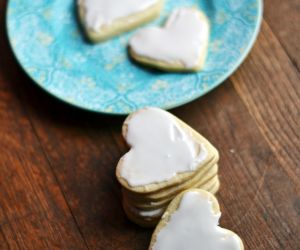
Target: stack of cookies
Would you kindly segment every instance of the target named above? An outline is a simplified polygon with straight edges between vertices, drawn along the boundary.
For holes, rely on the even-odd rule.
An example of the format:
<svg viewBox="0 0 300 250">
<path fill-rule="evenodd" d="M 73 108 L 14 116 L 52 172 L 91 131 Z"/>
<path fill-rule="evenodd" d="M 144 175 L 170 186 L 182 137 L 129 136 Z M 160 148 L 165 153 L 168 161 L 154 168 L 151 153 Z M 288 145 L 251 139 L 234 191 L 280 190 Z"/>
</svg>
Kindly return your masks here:
<svg viewBox="0 0 300 250">
<path fill-rule="evenodd" d="M 218 171 L 218 166 L 217 164 L 219 157 L 217 150 L 202 136 L 180 120 L 171 114 L 158 108 L 145 108 L 130 115 L 125 121 L 123 125 L 123 135 L 131 150 L 121 158 L 116 169 L 116 174 L 118 181 L 122 184 L 123 205 L 125 212 L 130 220 L 144 227 L 152 227 L 156 225 L 169 204 L 173 198 L 183 191 L 192 188 L 199 188 L 214 194 L 218 191 L 219 186 Z"/>
</svg>

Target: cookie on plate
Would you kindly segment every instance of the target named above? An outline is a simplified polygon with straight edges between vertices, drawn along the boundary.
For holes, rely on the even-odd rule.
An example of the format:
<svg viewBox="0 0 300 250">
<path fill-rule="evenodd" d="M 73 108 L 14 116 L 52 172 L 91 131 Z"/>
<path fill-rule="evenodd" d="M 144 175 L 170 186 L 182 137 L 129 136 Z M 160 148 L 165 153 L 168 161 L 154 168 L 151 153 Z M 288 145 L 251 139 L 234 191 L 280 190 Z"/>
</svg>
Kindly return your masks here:
<svg viewBox="0 0 300 250">
<path fill-rule="evenodd" d="M 142 64 L 148 65 L 148 66 L 166 71 L 198 71 L 202 69 L 204 65 L 208 48 L 210 26 L 208 19 L 203 12 L 194 8 L 189 8 L 185 7 L 173 11 L 167 21 L 164 27 L 147 27 L 138 31 L 131 39 L 129 45 L 129 52 L 133 59 Z"/>
<path fill-rule="evenodd" d="M 163 6 L 163 0 L 78 0 L 78 10 L 79 18 L 87 36 L 92 42 L 100 42 L 106 40 L 119 34 L 130 30 L 152 20 L 158 16 Z"/>
</svg>

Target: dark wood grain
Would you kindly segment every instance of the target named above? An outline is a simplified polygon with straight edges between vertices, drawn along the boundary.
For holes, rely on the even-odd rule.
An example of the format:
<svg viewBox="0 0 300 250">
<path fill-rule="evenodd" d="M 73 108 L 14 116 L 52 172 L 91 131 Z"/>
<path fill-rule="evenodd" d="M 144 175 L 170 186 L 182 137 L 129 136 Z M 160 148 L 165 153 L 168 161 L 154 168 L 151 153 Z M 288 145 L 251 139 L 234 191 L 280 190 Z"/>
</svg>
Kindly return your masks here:
<svg viewBox="0 0 300 250">
<path fill-rule="evenodd" d="M 9 48 L 4 28 L 5 0 L 0 5 L 0 178 L 0 249 L 147 249 L 152 231 L 140 228 L 127 221 L 120 204 L 120 188 L 114 176 L 115 166 L 120 156 L 126 152 L 127 148 L 121 137 L 121 127 L 124 117 L 114 117 L 97 115 L 72 108 L 47 95 L 34 85 L 25 75 L 15 61 Z M 247 249 L 299 249 L 300 241 L 300 192 L 299 123 L 300 101 L 299 74 L 296 63 L 299 57 L 295 43 L 281 34 L 294 32 L 290 27 L 286 29 L 275 22 L 279 14 L 273 10 L 268 13 L 257 43 L 249 57 L 239 70 L 219 88 L 202 98 L 180 108 L 171 111 L 208 138 L 220 151 L 221 158 L 220 167 L 221 189 L 218 196 L 223 214 L 220 224 L 237 232 L 243 239 Z M 292 10 L 289 15 L 295 16 L 298 12 Z"/>
<path fill-rule="evenodd" d="M 16 246 L 28 248 L 46 249 L 57 244 L 63 247 L 80 246 L 84 247 L 84 240 L 80 234 L 69 208 L 66 203 L 57 181 L 50 168 L 46 158 L 29 120 L 20 103 L 16 100 L 16 96 L 10 91 L 0 90 L 0 150 L 1 154 L 0 193 L 0 223 L 3 237 L 10 246 Z"/>
<path fill-rule="evenodd" d="M 247 61 L 231 79 L 237 91 L 257 122 L 259 128 L 274 152 L 297 187 L 300 188 L 300 184 L 299 180 L 300 172 L 299 164 L 300 160 L 300 153 L 295 148 L 300 149 L 300 111 L 298 102 L 300 98 L 300 76 L 298 71 L 292 66 L 292 62 L 284 52 L 278 41 L 268 26 L 264 21 L 262 28 L 262 32 L 257 43 Z M 252 71 L 248 72 L 250 66 Z"/>
<path fill-rule="evenodd" d="M 84 240 L 63 195 L 61 189 L 45 155 L 26 112 L 7 76 L 14 75 L 15 70 L 11 67 L 12 58 L 5 37 L 3 17 L 4 15 L 4 4 L 2 0 L 0 7 L 1 12 L 0 45 L 1 50 L 0 69 L 0 180 L 0 242 L 1 249 L 52 249 L 56 248 L 73 249 L 78 248 L 85 249 L 86 245 Z"/>
<path fill-rule="evenodd" d="M 300 67 L 300 48 L 299 44 L 300 36 L 300 0 L 290 0 L 286 1 L 278 0 L 265 0 L 265 12 L 264 10 L 266 20 L 272 29 L 277 38 L 280 42 L 288 55 L 292 61 L 299 71 Z"/>
</svg>

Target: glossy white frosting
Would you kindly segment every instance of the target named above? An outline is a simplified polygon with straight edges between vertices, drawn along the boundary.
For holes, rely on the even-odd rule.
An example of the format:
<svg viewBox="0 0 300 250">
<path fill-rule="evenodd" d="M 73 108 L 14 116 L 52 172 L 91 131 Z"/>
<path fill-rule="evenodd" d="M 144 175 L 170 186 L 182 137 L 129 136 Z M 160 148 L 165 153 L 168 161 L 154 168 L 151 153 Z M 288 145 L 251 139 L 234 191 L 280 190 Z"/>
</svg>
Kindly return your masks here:
<svg viewBox="0 0 300 250">
<path fill-rule="evenodd" d="M 188 68 L 197 66 L 199 63 L 200 57 L 206 55 L 209 33 L 209 24 L 207 20 L 204 16 L 201 16 L 198 10 L 191 8 L 182 8 L 173 11 L 163 28 L 157 27 L 150 27 L 139 30 L 132 38 L 130 41 L 130 47 L 137 55 L 152 59 L 169 63 L 175 63 L 179 62 Z"/>
<path fill-rule="evenodd" d="M 143 11 L 150 7 L 160 0 L 78 0 L 78 4 L 84 8 L 85 12 L 84 21 L 88 28 L 97 31 L 103 26 L 108 25 L 117 19 L 131 15 L 141 11 Z"/>
<path fill-rule="evenodd" d="M 183 130 L 173 116 L 167 112 L 157 108 L 146 108 L 135 113 L 128 121 L 128 128 L 126 140 L 131 148 L 129 152 L 123 156 L 120 172 L 121 176 L 127 181 L 130 186 L 138 186 L 167 181 L 179 173 L 192 171 L 196 169 L 200 163 L 206 159 L 208 153 L 204 145 L 197 143 L 188 132 Z"/>
<path fill-rule="evenodd" d="M 133 206 L 126 202 L 124 202 L 124 205 L 135 214 L 138 214 L 139 216 L 147 218 L 147 217 L 151 218 L 151 217 L 153 218 L 161 216 L 165 210 L 165 208 L 161 208 L 150 210 L 142 210 Z"/>
<path fill-rule="evenodd" d="M 139 211 L 139 213 L 141 216 L 148 217 L 156 217 L 161 215 L 164 211 L 164 209 L 162 208 L 153 210 L 145 211 Z"/>
<path fill-rule="evenodd" d="M 157 236 L 156 241 L 153 247 L 153 250 L 208 250 L 206 249 L 215 250 L 240 250 L 241 248 L 240 241 L 237 235 L 230 232 L 218 226 L 219 220 L 221 213 L 215 214 L 212 208 L 212 201 L 195 191 L 190 191 L 184 195 L 177 210 L 172 214 L 169 221 L 165 227 L 160 230 Z"/>
</svg>

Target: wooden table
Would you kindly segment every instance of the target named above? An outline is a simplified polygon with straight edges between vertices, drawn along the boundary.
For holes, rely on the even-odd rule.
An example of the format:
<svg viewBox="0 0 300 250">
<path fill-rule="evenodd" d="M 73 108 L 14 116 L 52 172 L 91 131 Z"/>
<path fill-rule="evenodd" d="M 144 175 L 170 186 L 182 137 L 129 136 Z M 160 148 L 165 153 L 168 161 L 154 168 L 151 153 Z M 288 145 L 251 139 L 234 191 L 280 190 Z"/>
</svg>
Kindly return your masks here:
<svg viewBox="0 0 300 250">
<path fill-rule="evenodd" d="M 129 222 L 122 211 L 120 200 L 120 188 L 114 176 L 114 172 L 117 161 L 128 150 L 121 137 L 120 129 L 124 117 L 112 117 L 93 114 L 74 109 L 50 97 L 37 87 L 31 81 L 22 71 L 13 56 L 8 44 L 5 29 L 5 11 L 6 1 L 1 0 L 0 5 L 0 223 L 0 249 L 147 249 L 152 231 L 143 229 Z M 300 57 L 300 2 L 296 0 L 265 0 L 265 16 L 257 43 L 246 61 L 234 75 L 221 86 L 206 96 L 180 108 L 171 111 L 209 139 L 220 151 L 220 167 L 221 189 L 217 196 L 223 213 L 221 221 L 222 226 L 236 231 L 243 239 L 247 249 L 300 249 L 300 77 L 299 73 Z"/>
</svg>

